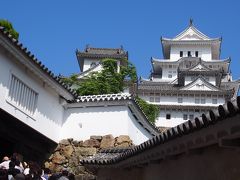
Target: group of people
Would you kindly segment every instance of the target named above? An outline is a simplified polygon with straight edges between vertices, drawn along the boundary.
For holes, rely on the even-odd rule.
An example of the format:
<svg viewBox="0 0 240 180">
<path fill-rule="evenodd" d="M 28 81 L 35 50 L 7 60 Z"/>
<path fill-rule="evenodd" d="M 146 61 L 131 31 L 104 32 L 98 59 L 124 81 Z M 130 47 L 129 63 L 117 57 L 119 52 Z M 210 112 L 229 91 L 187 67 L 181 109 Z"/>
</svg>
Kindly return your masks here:
<svg viewBox="0 0 240 180">
<path fill-rule="evenodd" d="M 71 173 L 70 173 L 65 169 L 63 169 L 61 173 L 58 173 L 52 174 L 49 168 L 42 168 L 41 167 L 38 163 L 31 161 L 27 163 L 25 162 L 21 162 L 18 154 L 14 153 L 10 158 L 6 156 L 5 156 L 0 164 L 0 180 L 74 180 L 75 176 Z"/>
</svg>

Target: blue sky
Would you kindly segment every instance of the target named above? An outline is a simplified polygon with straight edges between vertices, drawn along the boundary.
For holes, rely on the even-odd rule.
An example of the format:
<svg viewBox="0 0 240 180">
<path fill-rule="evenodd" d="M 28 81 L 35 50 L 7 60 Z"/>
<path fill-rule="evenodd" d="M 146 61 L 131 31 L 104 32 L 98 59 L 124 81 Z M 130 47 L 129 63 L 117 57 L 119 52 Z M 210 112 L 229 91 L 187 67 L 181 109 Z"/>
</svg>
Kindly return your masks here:
<svg viewBox="0 0 240 180">
<path fill-rule="evenodd" d="M 240 30 L 240 1 L 208 0 L 170 0 L 166 1 L 158 0 L 123 0 L 119 1 L 109 0 L 70 0 L 66 1 L 62 0 L 46 0 L 36 1 L 24 0 L 20 1 L 6 0 L 1 0 L 0 18 L 7 19 L 12 22 L 15 28 L 20 34 L 20 41 L 40 60 L 57 75 L 60 73 L 64 75 L 68 75 L 80 72 L 75 54 L 76 48 L 83 50 L 87 44 L 93 47 L 102 47 L 117 48 L 122 45 L 129 53 L 129 59 L 135 64 L 139 76 L 148 77 L 151 67 L 150 60 L 151 56 L 158 58 L 162 58 L 162 51 L 160 41 L 160 37 L 173 37 L 179 33 L 187 27 L 190 18 L 193 18 L 195 26 L 202 32 L 211 37 L 223 37 L 221 58 L 231 57 L 232 61 L 231 68 L 235 79 L 240 77 L 240 38 L 239 34 Z"/>
</svg>

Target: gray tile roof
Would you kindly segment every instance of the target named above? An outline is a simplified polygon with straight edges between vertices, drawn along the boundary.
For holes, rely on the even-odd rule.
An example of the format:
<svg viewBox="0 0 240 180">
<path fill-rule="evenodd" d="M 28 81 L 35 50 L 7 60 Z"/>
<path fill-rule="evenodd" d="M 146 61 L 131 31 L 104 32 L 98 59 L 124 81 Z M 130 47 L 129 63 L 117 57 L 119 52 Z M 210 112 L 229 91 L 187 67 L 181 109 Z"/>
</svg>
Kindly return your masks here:
<svg viewBox="0 0 240 180">
<path fill-rule="evenodd" d="M 233 101 L 228 101 L 226 104 L 218 106 L 218 109 L 214 111 L 211 110 L 207 113 L 202 115 L 202 117 L 197 117 L 193 120 L 189 120 L 186 122 L 175 127 L 169 129 L 165 131 L 159 135 L 141 144 L 130 149 L 123 153 L 118 154 L 112 158 L 104 159 L 104 156 L 95 159 L 93 156 L 91 159 L 85 159 L 81 161 L 84 165 L 93 166 L 98 166 L 115 164 L 133 157 L 146 151 L 150 150 L 159 145 L 162 147 L 169 144 L 172 141 L 180 137 L 184 138 L 185 137 L 191 138 L 191 134 L 193 134 L 196 132 L 204 131 L 206 128 L 211 127 L 218 126 L 221 122 L 226 121 L 230 118 L 234 117 L 234 116 L 239 117 L 240 113 L 240 95 Z M 235 118 L 235 121 L 239 121 L 239 119 Z"/>
<path fill-rule="evenodd" d="M 195 91 L 189 91 L 181 90 L 180 92 L 180 89 L 185 87 L 177 84 L 170 84 L 162 82 L 150 81 L 141 81 L 138 85 L 138 92 L 142 92 L 146 91 L 153 92 L 160 91 L 157 93 L 161 92 L 166 93 L 176 92 L 185 94 L 184 93 L 192 94 L 190 93 L 198 93 L 202 91 L 193 90 Z M 219 88 L 219 91 L 204 91 L 204 93 L 223 94 L 232 94 L 234 87 L 237 92 L 239 87 L 240 82 L 236 81 L 231 81 L 233 82 L 222 82 L 220 87 L 216 87 L 207 82 L 206 83 L 216 88 Z M 205 81 L 203 77 L 202 79 Z"/>
<path fill-rule="evenodd" d="M 126 93 L 120 93 L 118 94 L 110 94 L 96 95 L 80 96 L 73 101 L 74 102 L 80 103 L 83 102 L 90 102 L 103 101 L 107 101 L 124 100 L 129 100 L 134 98 L 130 95 L 132 94 Z"/>
<path fill-rule="evenodd" d="M 117 157 L 122 154 L 126 152 L 131 149 L 133 148 L 129 147 L 127 148 L 118 148 L 104 149 L 100 150 L 96 155 L 87 157 L 83 160 L 88 161 L 98 161 L 103 164 L 105 164 L 107 161 Z"/>
<path fill-rule="evenodd" d="M 124 48 L 101 48 L 85 47 L 87 48 L 83 51 L 81 51 L 77 50 L 76 55 L 77 53 L 77 57 L 90 58 L 114 58 L 119 59 L 124 58 L 128 58 L 128 52 L 126 52 L 122 49 Z"/>
</svg>

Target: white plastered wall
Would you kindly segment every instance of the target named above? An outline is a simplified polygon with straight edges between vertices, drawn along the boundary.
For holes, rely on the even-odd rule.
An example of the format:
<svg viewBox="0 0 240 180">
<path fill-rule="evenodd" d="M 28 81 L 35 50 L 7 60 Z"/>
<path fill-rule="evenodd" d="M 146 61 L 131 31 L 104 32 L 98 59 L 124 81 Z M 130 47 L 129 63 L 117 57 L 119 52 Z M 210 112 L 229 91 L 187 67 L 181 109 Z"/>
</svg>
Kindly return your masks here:
<svg viewBox="0 0 240 180">
<path fill-rule="evenodd" d="M 84 140 L 89 139 L 91 135 L 99 135 L 103 136 L 104 135 L 111 134 L 115 137 L 122 135 L 129 135 L 132 140 L 134 144 L 139 144 L 147 140 L 152 137 L 142 126 L 140 126 L 131 114 L 127 106 L 105 106 L 101 107 L 87 107 L 83 108 L 79 107 L 73 108 L 68 108 L 65 113 L 65 121 L 62 127 L 61 135 L 60 139 L 73 138 L 79 140 Z"/>
<path fill-rule="evenodd" d="M 59 132 L 61 128 L 61 125 L 63 117 L 63 107 L 59 103 L 59 95 L 45 84 L 38 79 L 34 74 L 25 68 L 20 64 L 11 56 L 7 56 L 0 52 L 0 64 L 1 62 L 0 71 L 0 108 L 12 115 L 21 121 L 54 141 L 58 142 L 59 138 Z M 12 74 L 22 81 L 33 90 L 38 93 L 38 98 L 35 111 L 32 115 L 25 112 L 18 106 L 11 102 L 8 97 L 9 88 L 10 84 L 11 74 Z"/>
<path fill-rule="evenodd" d="M 211 47 L 210 45 L 173 45 L 171 46 L 170 55 L 170 60 L 177 60 L 181 58 L 180 55 L 180 51 L 183 51 L 183 57 L 187 57 L 188 55 L 188 51 L 191 51 L 192 57 L 195 57 L 195 51 L 198 51 L 198 57 L 201 57 L 203 60 L 208 61 L 212 60 Z"/>
</svg>

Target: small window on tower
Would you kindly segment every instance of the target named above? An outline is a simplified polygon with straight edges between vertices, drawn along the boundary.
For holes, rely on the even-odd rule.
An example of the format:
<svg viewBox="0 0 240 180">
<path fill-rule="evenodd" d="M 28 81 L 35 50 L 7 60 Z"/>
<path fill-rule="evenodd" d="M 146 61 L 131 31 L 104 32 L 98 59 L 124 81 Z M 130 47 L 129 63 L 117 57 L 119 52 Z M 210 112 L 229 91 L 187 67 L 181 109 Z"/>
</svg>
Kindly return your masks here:
<svg viewBox="0 0 240 180">
<path fill-rule="evenodd" d="M 195 57 L 198 57 L 199 55 L 198 51 L 195 51 Z"/>
<path fill-rule="evenodd" d="M 212 104 L 217 104 L 217 99 L 215 98 L 213 99 L 212 100 Z"/>
<path fill-rule="evenodd" d="M 180 57 L 183 57 L 183 51 L 180 51 Z"/>
<path fill-rule="evenodd" d="M 205 104 L 206 102 L 206 100 L 202 98 L 201 100 L 201 104 Z"/>
<path fill-rule="evenodd" d="M 190 120 L 193 120 L 194 119 L 194 115 L 192 114 L 190 114 L 189 117 Z"/>
<path fill-rule="evenodd" d="M 183 120 L 187 120 L 188 119 L 188 115 L 187 114 L 183 114 Z"/>
<path fill-rule="evenodd" d="M 178 97 L 178 103 L 183 103 L 183 98 L 182 97 Z"/>
<path fill-rule="evenodd" d="M 199 98 L 195 98 L 195 104 L 200 104 L 200 99 Z"/>
<path fill-rule="evenodd" d="M 155 97 L 155 102 L 160 102 L 160 97 Z"/>
<path fill-rule="evenodd" d="M 166 114 L 166 119 L 171 119 L 171 114 Z"/>
<path fill-rule="evenodd" d="M 191 57 L 191 51 L 188 51 L 188 57 Z"/>
<path fill-rule="evenodd" d="M 154 102 L 154 97 L 150 97 L 150 102 Z"/>
</svg>

